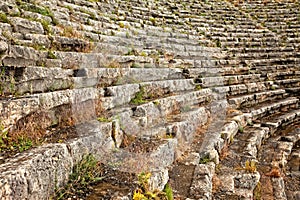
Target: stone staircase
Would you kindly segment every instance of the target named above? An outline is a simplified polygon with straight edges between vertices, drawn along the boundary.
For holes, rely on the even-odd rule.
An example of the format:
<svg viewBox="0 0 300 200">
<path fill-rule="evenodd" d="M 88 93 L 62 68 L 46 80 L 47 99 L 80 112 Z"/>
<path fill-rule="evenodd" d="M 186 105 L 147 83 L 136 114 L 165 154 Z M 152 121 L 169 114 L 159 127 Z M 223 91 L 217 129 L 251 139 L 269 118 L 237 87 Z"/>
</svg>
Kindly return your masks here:
<svg viewBox="0 0 300 200">
<path fill-rule="evenodd" d="M 236 2 L 216 0 L 210 1 L 127 1 L 123 0 L 109 1 L 62 0 L 40 1 L 9 0 L 0 3 L 0 57 L 1 61 L 0 106 L 0 118 L 2 134 L 0 138 L 0 197 L 4 199 L 50 199 L 55 189 L 65 184 L 73 166 L 87 154 L 92 154 L 105 165 L 121 173 L 131 173 L 152 172 L 151 188 L 162 190 L 168 181 L 172 187 L 176 199 L 298 199 L 300 190 L 297 186 L 292 189 L 288 185 L 299 185 L 299 123 L 300 116 L 299 97 L 300 80 L 299 59 L 299 3 L 295 1 L 250 1 Z M 131 193 L 113 196 L 108 199 L 131 199 L 134 188 L 130 188 Z M 20 141 L 30 141 L 33 148 L 23 151 Z M 9 141 L 17 143 L 7 147 Z M 99 199 L 107 199 L 99 194 Z"/>
</svg>

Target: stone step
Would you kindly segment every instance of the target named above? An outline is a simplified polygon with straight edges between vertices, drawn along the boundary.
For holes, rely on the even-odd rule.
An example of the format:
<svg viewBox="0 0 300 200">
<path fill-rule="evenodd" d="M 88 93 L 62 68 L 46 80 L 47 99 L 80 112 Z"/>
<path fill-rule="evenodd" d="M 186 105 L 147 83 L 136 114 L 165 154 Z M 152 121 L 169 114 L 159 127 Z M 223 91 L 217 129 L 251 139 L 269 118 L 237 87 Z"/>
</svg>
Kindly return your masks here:
<svg viewBox="0 0 300 200">
<path fill-rule="evenodd" d="M 300 86 L 300 78 L 291 78 L 289 79 L 281 80 L 277 80 L 274 82 L 280 86 L 278 87 L 285 88 L 296 88 Z"/>
<path fill-rule="evenodd" d="M 277 52 L 275 51 L 271 53 L 238 53 L 232 55 L 240 59 L 266 59 L 279 58 L 294 57 L 296 56 L 294 52 Z"/>
<path fill-rule="evenodd" d="M 295 64 L 295 65 L 299 64 L 300 60 L 299 58 L 274 58 L 270 59 L 265 59 L 249 60 L 245 60 L 245 63 L 251 64 L 258 68 L 262 66 L 269 66 L 276 65 L 291 64 Z"/>
<path fill-rule="evenodd" d="M 238 95 L 244 95 L 249 93 L 260 92 L 264 91 L 268 89 L 271 89 L 272 84 L 269 82 L 252 82 L 254 83 L 241 84 L 225 86 L 221 87 L 218 87 L 212 88 L 216 91 L 222 91 L 226 92 L 228 97 L 230 97 Z"/>
<path fill-rule="evenodd" d="M 24 67 L 17 67 L 11 66 L 13 67 L 2 67 L 2 71 L 6 77 L 1 84 L 2 88 L 2 93 L 4 96 L 13 95 L 11 94 L 18 96 L 26 94 L 31 94 L 45 92 L 60 90 L 70 89 L 74 88 L 74 81 L 72 77 L 73 75 L 73 70 L 68 70 L 56 67 L 57 68 L 47 68 L 34 66 Z"/>
<path fill-rule="evenodd" d="M 298 78 L 300 75 L 300 70 L 299 72 L 297 68 L 295 69 L 290 69 L 290 71 L 280 71 L 268 73 L 267 74 L 268 79 L 273 80 L 280 80 L 287 79 Z"/>
<path fill-rule="evenodd" d="M 259 154 L 259 158 L 260 164 L 258 168 L 263 177 L 262 182 L 264 183 L 269 182 L 268 187 L 274 191 L 273 196 L 277 199 L 287 199 L 285 191 L 288 191 L 288 188 L 285 188 L 285 183 L 288 183 L 291 176 L 287 175 L 284 182 L 283 177 L 287 171 L 282 169 L 289 163 L 288 159 L 296 142 L 299 141 L 299 131 L 295 127 L 294 130 L 283 132 L 282 133 L 279 131 L 278 135 L 269 138 L 267 142 L 263 145 Z M 262 189 L 265 189 L 265 186 L 263 185 Z"/>
<path fill-rule="evenodd" d="M 295 87 L 291 88 L 286 88 L 286 90 L 287 92 L 295 95 L 296 97 L 298 95 L 299 97 L 300 91 L 300 87 Z"/>
<path fill-rule="evenodd" d="M 33 199 L 39 199 L 37 198 L 48 199 L 55 189 L 60 187 L 67 182 L 68 179 L 74 165 L 80 161 L 84 156 L 91 153 L 99 160 L 106 157 L 112 151 L 114 144 L 111 135 L 112 127 L 107 123 L 105 124 L 94 121 L 89 123 L 80 125 L 76 129 L 76 138 L 61 143 L 45 144 L 39 147 L 37 147 L 5 160 L 5 163 L 0 164 L 0 166 L 2 185 L 0 191 L 0 197 L 8 199 L 24 199 L 28 198 Z"/>
<path fill-rule="evenodd" d="M 288 70 L 294 71 L 298 71 L 298 69 L 297 64 L 292 63 L 282 64 L 277 64 L 275 63 L 271 65 L 259 66 L 257 68 L 254 66 L 251 68 L 259 70 L 261 73 L 266 74 L 269 72 L 270 73 L 275 73 L 280 72 L 278 73 L 285 72 Z"/>
<path fill-rule="evenodd" d="M 164 125 L 166 122 L 181 118 L 191 119 L 188 117 L 181 117 L 181 115 L 187 115 L 183 113 L 189 112 L 192 116 L 193 110 L 201 116 L 204 115 L 208 115 L 200 107 L 198 110 L 197 106 L 208 104 L 209 102 L 208 98 L 211 97 L 211 91 L 207 89 L 202 89 L 204 90 L 187 93 L 180 95 L 167 97 L 159 99 L 131 108 L 126 108 L 114 109 L 108 114 L 112 116 L 108 119 L 112 119 L 116 118 L 122 126 L 124 131 L 131 134 L 136 135 L 147 134 L 153 135 L 155 132 L 155 128 L 159 125 Z M 156 133 L 159 134 L 165 131 L 160 131 Z M 197 111 L 200 109 L 200 113 Z"/>
<path fill-rule="evenodd" d="M 263 48 L 264 47 L 252 48 L 245 48 L 242 47 L 238 48 L 227 48 L 228 51 L 235 53 L 260 53 L 277 52 L 275 51 L 284 52 L 293 52 L 295 49 L 292 47 L 279 47 L 276 49 L 267 47 Z"/>
<path fill-rule="evenodd" d="M 264 138 L 267 137 L 268 132 L 267 128 L 256 128 L 252 127 L 240 128 L 244 126 L 239 126 L 239 131 L 234 137 L 234 135 L 226 134 L 227 133 L 222 131 L 223 137 L 226 141 L 227 146 L 225 148 L 220 155 L 221 158 L 219 168 L 215 176 L 219 183 L 215 190 L 214 197 L 219 199 L 234 198 L 238 198 L 253 199 L 253 191 L 258 183 L 260 178 L 260 174 L 254 169 L 250 169 L 245 166 L 248 161 L 250 165 L 250 163 L 257 159 L 256 158 L 258 149 L 261 145 Z M 229 142 L 231 146 L 228 146 Z"/>
<path fill-rule="evenodd" d="M 264 126 L 268 127 L 270 129 L 270 133 L 272 134 L 277 131 L 280 127 L 283 127 L 293 123 L 297 121 L 299 121 L 300 113 L 300 109 L 294 108 L 293 110 L 289 110 L 285 112 L 279 113 L 277 113 L 261 120 L 261 124 Z"/>
<path fill-rule="evenodd" d="M 218 180 L 220 183 L 216 186 L 218 186 L 217 191 L 213 196 L 221 199 L 228 198 L 232 198 L 234 194 L 237 197 L 252 198 L 254 188 L 258 183 L 261 174 L 257 172 L 256 166 L 250 169 L 250 166 L 246 167 L 245 164 L 247 161 L 249 165 L 253 162 L 257 163 L 258 155 L 258 151 L 265 148 L 261 147 L 265 145 L 264 141 L 270 136 L 269 128 L 254 125 L 253 127 L 248 127 L 241 129 L 239 133 L 231 141 L 232 143 L 227 151 L 225 149 L 223 156 L 226 157 L 221 160 L 220 167 L 217 173 Z M 264 162 L 268 163 L 265 158 L 266 158 L 266 154 L 262 154 L 263 156 Z M 245 180 L 242 179 L 251 173 L 251 178 L 249 177 Z M 241 187 L 239 186 L 247 183 L 247 187 Z M 239 184 L 236 183 L 236 180 L 239 180 Z M 290 148 L 294 145 L 289 145 Z M 272 159 L 272 156 L 267 157 Z M 292 118 L 290 122 L 292 124 Z M 261 165 L 260 161 L 258 165 Z M 249 186 L 250 183 L 253 186 Z"/>
<path fill-rule="evenodd" d="M 154 81 L 167 80 L 180 79 L 184 79 L 186 75 L 185 70 L 177 68 L 83 68 L 75 71 L 75 76 L 80 77 L 95 78 L 99 79 L 99 84 L 105 87 L 114 84 L 119 85 L 133 83 L 147 82 Z M 193 72 L 200 74 L 205 70 L 198 69 L 200 70 L 194 70 Z"/>
<path fill-rule="evenodd" d="M 274 102 L 274 101 L 268 103 L 264 103 L 253 107 L 251 108 L 243 109 L 243 112 L 247 115 L 253 120 L 260 119 L 260 118 L 280 111 L 281 110 L 293 108 L 297 108 L 299 100 L 298 98 L 294 97 L 290 97 L 285 99 L 277 101 Z"/>
<path fill-rule="evenodd" d="M 199 82 L 202 88 L 212 87 L 226 85 L 230 85 L 245 84 L 253 82 L 260 82 L 261 80 L 260 74 L 252 74 L 250 75 L 241 75 L 231 76 L 207 77 L 196 79 L 195 82 L 197 83 Z"/>
<path fill-rule="evenodd" d="M 288 94 L 286 94 L 286 91 L 282 89 L 280 89 L 276 90 L 264 91 L 262 92 L 249 94 L 240 96 L 234 97 L 228 99 L 228 103 L 232 106 L 237 109 L 245 107 L 248 107 L 259 104 L 266 101 L 270 101 L 280 99 L 282 99 L 288 96 Z"/>
<path fill-rule="evenodd" d="M 185 92 L 189 91 L 194 90 L 196 86 L 193 79 L 181 79 L 183 80 L 177 79 L 179 80 L 170 80 L 150 82 L 145 82 L 138 84 L 131 84 L 116 86 L 111 86 L 103 89 L 105 90 L 104 96 L 101 100 L 105 109 L 109 109 L 127 104 L 133 101 L 139 93 L 140 97 L 139 98 L 137 103 L 143 103 L 148 100 L 155 99 L 161 97 L 170 95 L 173 93 L 179 93 L 185 91 Z"/>
<path fill-rule="evenodd" d="M 173 164 L 177 147 L 177 138 L 164 139 L 146 138 L 138 138 L 119 148 L 115 152 L 110 154 L 106 159 L 104 158 L 101 162 L 113 165 L 116 165 L 116 168 L 121 171 L 132 172 L 137 174 L 145 171 L 149 172 L 162 171 L 168 175 L 166 168 Z M 163 189 L 163 188 L 166 183 L 160 183 L 163 187 L 159 189 Z"/>
<path fill-rule="evenodd" d="M 261 46 L 261 42 L 259 41 L 254 41 L 246 42 L 242 43 L 238 41 L 223 41 L 222 43 L 221 41 L 221 46 L 224 47 L 237 48 L 242 46 L 243 47 L 252 48 L 256 48 L 260 46 Z M 277 47 L 278 42 L 276 41 L 269 41 L 271 42 L 266 41 L 262 43 L 264 44 L 262 45 L 266 46 Z"/>
<path fill-rule="evenodd" d="M 2 62 L 4 66 L 37 66 L 38 61 L 44 58 L 47 58 L 48 52 L 44 52 L 38 51 L 31 47 L 28 47 L 16 45 L 10 45 L 10 51 L 2 58 Z"/>
<path fill-rule="evenodd" d="M 27 116 L 31 113 L 36 113 L 44 111 L 49 114 L 49 118 L 50 122 L 49 127 L 53 123 L 58 123 L 58 120 L 55 118 L 59 118 L 59 115 L 55 117 L 51 115 L 51 112 L 55 112 L 55 109 L 65 105 L 70 105 L 72 109 L 65 112 L 69 113 L 76 115 L 76 112 L 80 112 L 76 106 L 80 106 L 80 104 L 91 100 L 91 101 L 95 100 L 98 95 L 97 89 L 93 88 L 83 88 L 81 89 L 77 89 L 58 91 L 37 94 L 24 96 L 16 98 L 7 98 L 1 99 L 0 103 L 1 107 L 1 121 L 4 128 L 9 128 L 16 125 L 17 122 Z M 63 112 L 59 114 L 64 114 Z"/>
</svg>

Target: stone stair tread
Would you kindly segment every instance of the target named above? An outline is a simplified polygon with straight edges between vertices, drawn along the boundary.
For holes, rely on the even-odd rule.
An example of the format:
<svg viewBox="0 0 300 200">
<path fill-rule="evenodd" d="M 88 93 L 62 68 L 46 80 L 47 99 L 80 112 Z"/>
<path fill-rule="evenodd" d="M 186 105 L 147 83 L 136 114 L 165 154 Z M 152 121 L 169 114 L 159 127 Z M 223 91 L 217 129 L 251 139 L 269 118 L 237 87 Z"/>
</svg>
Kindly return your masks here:
<svg viewBox="0 0 300 200">
<path fill-rule="evenodd" d="M 104 89 L 105 90 L 103 99 L 101 98 L 104 103 L 104 108 L 111 108 L 120 106 L 124 104 L 127 104 L 133 101 L 136 97 L 135 95 L 139 94 L 142 96 L 139 98 L 143 98 L 145 100 L 139 99 L 140 103 L 146 102 L 150 99 L 161 98 L 159 97 L 169 96 L 177 93 L 188 92 L 195 90 L 195 85 L 193 79 L 178 79 L 174 80 L 163 80 L 147 82 L 143 82 L 138 84 L 137 83 L 133 84 L 129 84 L 114 86 L 110 86 Z"/>
<path fill-rule="evenodd" d="M 293 109 L 288 111 L 286 111 L 279 113 L 274 114 L 265 119 L 262 119 L 261 121 L 263 125 L 269 126 L 273 126 L 276 128 L 284 124 L 288 124 L 293 122 L 294 119 L 296 121 L 298 118 L 299 120 L 300 113 L 300 109 Z"/>
<path fill-rule="evenodd" d="M 273 111 L 273 113 L 278 109 L 284 106 L 293 105 L 297 104 L 299 101 L 299 99 L 295 97 L 291 97 L 273 102 L 266 102 L 250 108 L 244 109 L 243 110 L 244 113 L 249 113 L 254 118 L 256 118 L 262 115 L 264 115 L 268 113 L 271 114 Z M 274 108 L 275 110 L 275 111 L 273 110 Z"/>
<path fill-rule="evenodd" d="M 108 133 L 104 131 L 112 128 L 106 125 L 108 124 L 100 124 L 94 121 L 87 124 L 81 125 L 78 130 L 78 134 L 83 134 L 81 138 L 72 139 L 64 143 L 46 144 L 36 148 L 34 148 L 16 156 L 8 159 L 4 163 L 0 165 L 1 174 L 1 178 L 7 189 L 1 195 L 7 194 L 14 196 L 14 190 L 23 191 L 31 191 L 27 195 L 33 198 L 40 198 L 45 197 L 46 199 L 48 189 L 36 184 L 33 188 L 31 184 L 33 180 L 37 180 L 39 184 L 46 185 L 50 183 L 55 184 L 55 180 L 59 179 L 60 180 L 66 179 L 75 162 L 78 162 L 84 155 L 86 151 L 93 151 L 100 157 L 104 156 L 106 150 L 111 149 L 113 142 Z M 47 176 L 42 175 L 45 172 Z M 56 170 L 60 168 L 60 172 Z M 18 182 L 14 182 L 17 178 Z M 51 191 L 54 192 L 54 187 Z M 100 149 L 105 151 L 98 151 Z"/>
<path fill-rule="evenodd" d="M 260 103 L 270 100 L 269 97 L 272 99 L 276 99 L 277 97 L 282 98 L 284 95 L 286 91 L 283 89 L 279 89 L 277 90 L 272 90 L 255 93 L 243 95 L 234 96 L 234 97 L 228 99 L 229 104 L 236 105 L 239 109 L 242 105 L 246 105 L 250 103 L 249 101 L 253 101 L 255 102 L 254 104 Z"/>
</svg>

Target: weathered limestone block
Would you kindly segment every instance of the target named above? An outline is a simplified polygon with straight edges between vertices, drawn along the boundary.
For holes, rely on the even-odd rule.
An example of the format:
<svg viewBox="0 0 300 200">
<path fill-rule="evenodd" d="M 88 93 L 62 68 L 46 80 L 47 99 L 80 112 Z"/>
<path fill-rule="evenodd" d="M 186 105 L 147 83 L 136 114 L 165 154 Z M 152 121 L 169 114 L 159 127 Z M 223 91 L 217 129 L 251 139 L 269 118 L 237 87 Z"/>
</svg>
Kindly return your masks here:
<svg viewBox="0 0 300 200">
<path fill-rule="evenodd" d="M 123 139 L 124 133 L 122 129 L 121 131 L 121 128 L 120 124 L 119 119 L 115 119 L 113 120 L 112 121 L 112 136 L 115 143 L 115 145 L 118 149 L 120 147 L 123 141 Z"/>
<path fill-rule="evenodd" d="M 53 22 L 52 21 L 51 17 L 42 15 L 38 13 L 26 11 L 23 11 L 22 13 L 24 16 L 24 18 L 28 18 L 33 19 L 40 21 L 45 21 L 49 23 Z"/>
<path fill-rule="evenodd" d="M 0 58 L 4 56 L 2 55 L 5 55 L 7 53 L 9 45 L 8 47 L 8 44 L 4 41 L 0 41 Z"/>
<path fill-rule="evenodd" d="M 8 127 L 13 125 L 16 121 L 20 119 L 26 115 L 39 109 L 39 101 L 38 97 L 33 97 L 31 98 L 22 98 L 18 99 L 2 100 L 1 99 L 0 103 L 1 122 L 4 127 Z"/>
<path fill-rule="evenodd" d="M 152 143 L 152 147 L 150 149 L 146 150 L 141 149 L 137 150 L 133 149 L 132 146 L 125 148 L 121 148 L 115 149 L 114 153 L 110 157 L 102 158 L 102 162 L 115 166 L 118 170 L 135 173 L 146 172 L 159 171 L 164 170 L 174 162 L 175 158 L 175 154 L 177 143 L 177 139 L 166 139 L 158 141 L 153 139 L 143 139 L 142 142 L 145 147 L 149 145 L 146 143 Z M 156 142 L 154 146 L 154 142 Z"/>
<path fill-rule="evenodd" d="M 100 98 L 104 101 L 103 106 L 105 109 L 108 109 L 127 104 L 134 98 L 136 93 L 140 91 L 140 87 L 139 84 L 127 84 L 129 85 L 116 86 L 108 87 L 105 92 L 105 95 L 109 97 L 108 98 L 104 97 L 105 98 Z"/>
<path fill-rule="evenodd" d="M 31 21 L 27 19 L 16 17 L 9 17 L 9 21 L 10 20 L 12 25 L 13 25 L 15 31 L 21 33 L 25 34 L 30 33 L 40 34 L 44 34 L 44 30 L 42 25 L 41 24 L 41 23 L 35 21 Z"/>
<path fill-rule="evenodd" d="M 134 68 L 129 68 L 131 69 L 121 69 L 122 75 L 119 79 L 118 83 L 123 84 L 121 83 L 134 82 L 146 82 L 162 80 L 175 79 L 183 78 L 181 69 L 170 69 L 162 68 L 164 69 L 156 68 L 142 68 L 138 69 Z"/>
<path fill-rule="evenodd" d="M 73 79 L 69 78 L 59 79 L 52 79 L 44 78 L 46 79 L 31 80 L 26 82 L 16 83 L 15 90 L 14 92 L 17 94 L 22 95 L 26 93 L 31 93 L 29 94 L 40 92 L 54 91 L 58 90 L 69 89 L 73 87 L 74 83 L 73 84 Z"/>
<path fill-rule="evenodd" d="M 153 169 L 158 168 L 158 169 L 162 169 L 166 167 L 171 165 L 175 160 L 175 153 L 178 143 L 177 139 L 175 138 L 173 139 L 167 139 L 165 140 L 163 145 L 160 145 L 157 149 L 157 150 L 152 153 L 151 152 L 150 158 L 149 156 L 151 162 L 155 162 L 150 164 L 154 165 L 153 168 Z M 155 166 L 157 167 L 154 167 Z"/>
<path fill-rule="evenodd" d="M 274 194 L 274 198 L 280 200 L 287 200 L 286 194 L 285 191 L 285 186 L 284 181 L 282 177 L 278 177 L 280 178 L 271 178 Z"/>
<path fill-rule="evenodd" d="M 28 67 L 23 69 L 23 73 L 21 75 L 17 76 L 16 81 L 20 81 L 24 82 L 30 80 L 34 80 L 43 78 L 47 78 L 60 79 L 68 77 L 71 77 L 73 74 L 73 70 L 69 70 L 58 68 L 53 68 L 35 67 Z"/>
<path fill-rule="evenodd" d="M 0 21 L 0 30 L 1 36 L 0 34 L 0 39 L 4 41 L 8 41 L 9 37 L 12 33 L 13 32 L 12 29 L 13 29 L 11 25 L 6 23 L 1 23 Z"/>
<path fill-rule="evenodd" d="M 79 162 L 82 157 L 87 154 L 92 154 L 99 160 L 104 161 L 109 159 L 111 150 L 115 149 L 115 144 L 112 137 L 112 123 L 101 123 L 95 120 L 82 124 L 76 126 L 76 131 L 79 137 L 66 142 L 66 145 L 70 148 L 69 152 L 71 155 L 74 162 L 75 163 Z"/>
<path fill-rule="evenodd" d="M 252 122 L 248 121 L 246 117 L 244 116 L 246 115 L 241 114 L 243 115 L 237 115 L 233 117 L 232 116 L 232 120 L 236 122 L 239 126 L 240 127 L 244 127 Z"/>
<path fill-rule="evenodd" d="M 24 37 L 25 40 L 29 40 L 31 44 L 36 44 L 40 45 L 44 48 L 46 49 L 50 48 L 51 44 L 51 42 L 48 36 L 44 35 L 34 34 L 25 34 Z"/>
<path fill-rule="evenodd" d="M 74 164 L 80 161 L 84 155 L 91 153 L 99 160 L 108 156 L 110 151 L 114 146 L 112 138 L 110 137 L 112 128 L 110 123 L 102 124 L 96 121 L 94 121 L 87 124 L 80 125 L 76 129 L 79 137 L 67 142 L 66 144 L 48 144 L 28 151 L 13 158 L 9 159 L 3 164 L 0 165 L 0 198 L 9 200 L 36 199 L 49 199 L 55 188 L 63 185 L 67 180 Z"/>
<path fill-rule="evenodd" d="M 244 84 L 241 84 L 237 85 L 230 85 L 229 87 L 230 89 L 229 94 L 232 95 L 242 94 L 247 92 L 247 86 Z"/>
<path fill-rule="evenodd" d="M 239 128 L 238 124 L 234 121 L 230 121 L 230 122 L 225 124 L 222 129 L 220 135 L 221 133 L 221 138 L 222 138 L 228 142 L 236 135 L 239 129 Z"/>
<path fill-rule="evenodd" d="M 170 124 L 167 128 L 171 134 L 175 136 L 178 140 L 178 151 L 182 151 L 182 152 L 189 147 L 189 146 L 192 142 L 197 128 L 207 123 L 209 115 L 207 111 L 204 107 L 200 107 L 200 108 L 187 112 L 180 116 L 180 121 L 176 122 L 171 125 Z"/>
<path fill-rule="evenodd" d="M 122 127 L 122 132 L 123 130 L 126 134 L 135 136 L 139 136 L 143 134 L 142 130 L 141 132 L 141 128 L 139 125 L 139 121 L 134 119 L 132 116 L 133 116 L 133 111 L 130 109 L 124 109 L 126 110 L 117 111 L 117 115 L 113 118 L 116 120 L 116 123 L 120 123 L 120 127 Z"/>
<path fill-rule="evenodd" d="M 158 171 L 155 171 L 151 172 L 151 176 L 149 180 L 149 187 L 151 191 L 158 190 L 162 192 L 169 179 L 168 172 L 168 170 L 166 169 L 162 169 Z"/>
<path fill-rule="evenodd" d="M 8 78 L 11 80 L 7 80 L 7 87 L 4 88 L 4 93 L 15 93 L 19 95 L 22 95 L 26 93 L 33 93 L 40 92 L 53 91 L 61 89 L 70 89 L 73 85 L 73 81 L 71 77 L 73 73 L 71 70 L 64 70 L 60 68 L 53 68 L 31 67 L 5 67 L 5 71 L 10 74 L 13 78 Z M 10 83 L 11 85 L 13 80 L 14 88 L 9 87 Z"/>
<path fill-rule="evenodd" d="M 246 173 L 237 175 L 234 179 L 235 191 L 233 192 L 241 198 L 250 200 L 253 199 L 253 191 L 256 186 L 258 183 L 260 178 L 260 174 L 257 172 L 249 174 Z"/>
<path fill-rule="evenodd" d="M 97 89 L 93 88 L 83 88 L 85 89 L 80 89 L 68 90 L 52 92 L 48 93 L 44 93 L 37 95 L 39 99 L 40 103 L 40 105 L 39 105 L 41 109 L 50 109 L 57 106 L 65 104 L 74 104 L 82 102 L 88 100 L 92 100 L 97 98 L 98 93 Z"/>
<path fill-rule="evenodd" d="M 249 189 L 247 190 L 253 191 L 259 181 L 260 177 L 260 174 L 257 172 L 253 172 L 255 173 L 240 173 L 237 175 L 236 175 L 234 180 L 235 188 L 236 188 Z"/>
<path fill-rule="evenodd" d="M 191 184 L 190 190 L 190 194 L 196 199 L 204 199 L 208 200 L 212 199 L 212 178 L 214 174 L 215 164 L 212 162 L 211 162 L 207 164 L 200 164 L 196 165 L 194 173 L 193 180 Z"/>
<path fill-rule="evenodd" d="M 20 14 L 20 12 L 17 6 L 16 6 L 14 1 L 4 1 L 0 3 L 0 10 L 10 15 L 16 15 Z"/>
<path fill-rule="evenodd" d="M 5 164 L 0 165 L 1 176 L 0 193 L 1 199 L 13 200 L 31 199 L 48 199 L 50 194 L 53 193 L 56 186 L 61 186 L 67 180 L 73 164 L 72 157 L 70 157 L 67 146 L 62 144 L 50 144 L 39 148 L 34 149 L 19 156 L 18 157 L 7 160 Z"/>
<path fill-rule="evenodd" d="M 22 58 L 36 60 L 39 58 L 39 52 L 30 47 L 26 47 L 14 45 L 10 47 L 10 50 L 8 56 L 15 58 Z"/>
<path fill-rule="evenodd" d="M 36 66 L 36 62 L 44 56 L 39 52 L 30 47 L 26 47 L 22 46 L 12 45 L 11 47 L 10 45 L 9 51 L 7 54 L 7 55 L 3 60 L 3 64 L 6 66 Z"/>
<path fill-rule="evenodd" d="M 74 84 L 70 86 L 73 86 L 73 88 L 82 88 L 97 87 L 98 83 L 98 79 L 96 78 L 92 78 L 78 77 L 74 77 L 71 79 L 75 82 L 71 82 Z"/>
<path fill-rule="evenodd" d="M 193 90 L 195 87 L 193 79 L 183 79 L 181 80 L 170 80 L 151 82 L 142 83 L 140 84 L 146 91 L 146 93 L 151 93 L 148 95 L 153 95 L 153 96 L 157 95 L 158 96 L 162 96 L 169 93 L 183 91 Z"/>
<path fill-rule="evenodd" d="M 151 127 L 153 125 L 157 124 L 161 124 L 165 121 L 165 117 L 164 113 L 161 112 L 160 107 L 151 102 L 138 106 L 137 106 L 135 111 L 134 112 L 134 116 L 141 118 L 145 117 L 144 124 L 143 126 L 146 128 L 147 126 L 148 128 Z"/>
</svg>

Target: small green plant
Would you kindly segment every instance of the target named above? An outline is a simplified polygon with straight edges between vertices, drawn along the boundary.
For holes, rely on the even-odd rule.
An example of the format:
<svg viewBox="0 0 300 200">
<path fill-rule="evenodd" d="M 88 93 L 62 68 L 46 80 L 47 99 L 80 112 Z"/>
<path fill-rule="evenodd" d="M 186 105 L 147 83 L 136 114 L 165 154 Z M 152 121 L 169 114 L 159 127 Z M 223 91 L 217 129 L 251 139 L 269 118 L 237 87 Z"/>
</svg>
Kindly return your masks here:
<svg viewBox="0 0 300 200">
<path fill-rule="evenodd" d="M 111 122 L 111 120 L 107 118 L 103 117 L 99 117 L 96 119 L 100 122 Z"/>
<path fill-rule="evenodd" d="M 147 102 L 148 101 L 144 100 L 145 92 L 145 90 L 143 86 L 140 86 L 140 88 L 139 92 L 136 93 L 134 98 L 132 100 L 131 98 L 131 103 L 134 104 L 139 105 L 137 104 L 142 104 Z"/>
<path fill-rule="evenodd" d="M 173 200 L 173 193 L 172 189 L 169 184 L 166 184 L 166 185 L 163 191 L 155 190 L 154 191 L 150 190 L 149 185 L 149 180 L 151 176 L 151 173 L 145 173 L 143 172 L 138 175 L 138 180 L 139 188 L 134 191 L 133 196 L 133 200 Z"/>
<path fill-rule="evenodd" d="M 9 21 L 6 14 L 1 12 L 0 15 L 0 22 L 5 23 L 9 23 Z"/>
<path fill-rule="evenodd" d="M 195 90 L 201 90 L 203 88 L 199 85 L 196 85 L 195 88 Z"/>
<path fill-rule="evenodd" d="M 232 134 L 229 139 L 230 144 L 232 144 L 234 141 L 234 136 Z"/>
<path fill-rule="evenodd" d="M 140 56 L 146 57 L 147 56 L 146 52 L 142 51 L 140 54 Z"/>
<path fill-rule="evenodd" d="M 244 171 L 245 170 L 249 172 L 253 172 L 252 173 L 256 171 L 257 170 L 256 166 L 256 162 L 255 161 L 251 161 L 247 160 L 245 163 Z"/>
<path fill-rule="evenodd" d="M 24 137 L 20 137 L 19 139 L 18 137 L 18 143 L 15 143 L 14 145 L 17 149 L 18 147 L 19 152 L 22 152 L 27 150 L 33 146 L 33 144 L 32 140 L 29 139 Z"/>
<path fill-rule="evenodd" d="M 173 191 L 169 184 L 167 183 L 164 189 L 165 195 L 166 193 L 167 200 L 173 200 L 174 199 L 173 195 Z"/>
<path fill-rule="evenodd" d="M 93 155 L 89 154 L 85 156 L 84 156 L 80 162 L 73 167 L 73 171 L 71 175 L 69 176 L 69 180 L 65 187 L 64 188 L 56 189 L 56 199 L 62 199 L 73 198 L 74 196 L 78 196 L 80 197 L 87 193 L 91 189 L 91 185 L 96 183 L 104 179 L 105 178 L 101 175 L 102 173 L 102 168 L 100 164 Z"/>
<path fill-rule="evenodd" d="M 131 66 L 131 68 L 141 68 L 141 64 L 140 66 L 138 63 L 133 62 Z"/>
<path fill-rule="evenodd" d="M 50 27 L 50 23 L 48 21 L 44 20 L 40 20 L 41 25 L 42 25 L 44 30 L 46 34 L 48 34 L 52 33 L 52 31 Z"/>
<path fill-rule="evenodd" d="M 159 104 L 161 103 L 157 100 L 153 101 L 153 104 L 157 106 L 161 105 Z"/>
<path fill-rule="evenodd" d="M 49 50 L 47 56 L 48 59 L 57 59 L 56 55 L 52 52 L 54 51 Z"/>
<path fill-rule="evenodd" d="M 123 22 L 119 22 L 119 24 L 120 28 L 124 28 L 125 26 Z"/>
<path fill-rule="evenodd" d="M 220 48 L 222 47 L 221 41 L 219 40 L 220 39 L 216 40 L 216 46 Z"/>
<path fill-rule="evenodd" d="M 243 126 L 239 126 L 238 129 L 239 132 L 242 133 L 244 132 L 244 127 Z"/>
<path fill-rule="evenodd" d="M 8 131 L 6 129 L 4 132 L 3 127 L 2 125 L 0 128 L 0 152 L 3 151 L 17 151 L 22 152 L 27 150 L 33 146 L 33 141 L 30 139 L 26 137 L 20 137 L 15 141 L 8 135 Z"/>
<path fill-rule="evenodd" d="M 130 34 L 127 30 L 126 33 L 126 38 L 130 38 Z"/>
<path fill-rule="evenodd" d="M 199 163 L 201 164 L 205 164 L 211 161 L 211 158 L 210 160 L 209 155 L 205 155 L 204 157 L 200 159 Z"/>
<path fill-rule="evenodd" d="M 8 134 L 8 131 L 4 131 L 3 129 L 4 129 L 2 125 L 0 127 L 0 152 L 8 148 L 9 146 L 8 142 L 9 143 L 11 143 L 7 141 L 9 140 Z"/>
<path fill-rule="evenodd" d="M 152 174 L 151 173 L 147 173 L 143 172 L 139 174 L 138 175 L 138 184 L 144 189 L 148 191 L 149 189 L 149 180 Z"/>
<path fill-rule="evenodd" d="M 270 88 L 271 90 L 275 90 L 276 88 L 273 84 Z"/>
<path fill-rule="evenodd" d="M 246 162 L 245 160 L 245 166 L 243 167 L 239 167 L 235 169 L 240 170 L 246 170 L 244 171 L 248 172 L 252 173 L 257 171 L 256 162 L 252 160 L 251 161 L 247 160 Z"/>
<path fill-rule="evenodd" d="M 155 25 L 156 21 L 156 19 L 152 17 L 149 18 L 149 19 L 152 24 Z"/>
<path fill-rule="evenodd" d="M 254 200 L 261 200 L 262 198 L 262 191 L 261 184 L 262 183 L 258 182 L 253 192 L 254 194 Z"/>
</svg>

